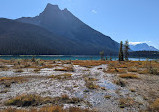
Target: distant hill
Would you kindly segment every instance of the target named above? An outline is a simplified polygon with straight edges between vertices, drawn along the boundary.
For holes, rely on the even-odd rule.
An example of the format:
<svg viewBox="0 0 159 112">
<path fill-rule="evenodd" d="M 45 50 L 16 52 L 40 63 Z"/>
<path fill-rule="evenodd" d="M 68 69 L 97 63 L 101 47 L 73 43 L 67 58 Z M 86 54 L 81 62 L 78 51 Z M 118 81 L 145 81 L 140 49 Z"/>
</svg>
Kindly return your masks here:
<svg viewBox="0 0 159 112">
<path fill-rule="evenodd" d="M 137 44 L 130 44 L 130 49 L 134 51 L 159 51 L 159 50 L 152 46 L 147 45 L 149 44 L 144 43 L 141 43 Z"/>
</svg>

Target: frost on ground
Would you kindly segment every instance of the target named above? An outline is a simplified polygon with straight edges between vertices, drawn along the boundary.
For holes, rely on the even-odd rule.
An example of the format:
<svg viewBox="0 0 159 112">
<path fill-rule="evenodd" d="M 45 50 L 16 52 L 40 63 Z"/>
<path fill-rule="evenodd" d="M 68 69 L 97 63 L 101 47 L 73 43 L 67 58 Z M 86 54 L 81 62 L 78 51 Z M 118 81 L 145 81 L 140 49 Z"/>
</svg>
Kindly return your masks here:
<svg viewBox="0 0 159 112">
<path fill-rule="evenodd" d="M 34 68 L 24 68 L 23 67 L 22 72 L 14 72 L 15 70 L 14 68 L 3 71 L 0 72 L 0 78 L 5 77 L 23 77 L 27 79 L 28 80 L 20 83 L 17 83 L 13 82 L 8 87 L 5 83 L 0 83 L 0 109 L 7 108 L 7 106 L 3 103 L 8 100 L 20 95 L 27 94 L 37 94 L 43 97 L 49 97 L 51 98 L 60 97 L 63 95 L 67 95 L 71 98 L 78 98 L 83 100 L 89 102 L 89 103 L 80 102 L 76 104 L 72 103 L 73 104 L 66 104 L 68 103 L 63 104 L 65 108 L 69 107 L 70 106 L 77 106 L 83 108 L 93 108 L 100 112 L 129 112 L 127 111 L 136 112 L 146 109 L 148 102 L 144 100 L 143 96 L 138 94 L 137 92 L 134 92 L 127 88 L 129 87 L 122 87 L 114 83 L 114 80 L 117 80 L 118 78 L 116 74 L 111 74 L 104 72 L 103 71 L 107 69 L 107 65 L 105 64 L 98 65 L 96 66 L 86 67 L 78 65 L 69 64 L 65 64 L 58 62 L 55 63 L 56 64 L 52 64 L 52 67 L 46 68 L 41 68 L 38 72 L 34 72 Z M 73 69 L 73 71 L 67 71 L 63 70 L 64 66 L 66 68 L 71 66 Z M 66 78 L 62 75 L 61 77 L 60 75 L 62 74 L 71 74 L 71 76 L 67 78 Z M 60 77 L 61 78 L 57 77 L 56 76 L 60 76 Z M 17 108 L 16 106 L 13 107 Z M 54 76 L 52 77 L 49 76 Z"/>
</svg>

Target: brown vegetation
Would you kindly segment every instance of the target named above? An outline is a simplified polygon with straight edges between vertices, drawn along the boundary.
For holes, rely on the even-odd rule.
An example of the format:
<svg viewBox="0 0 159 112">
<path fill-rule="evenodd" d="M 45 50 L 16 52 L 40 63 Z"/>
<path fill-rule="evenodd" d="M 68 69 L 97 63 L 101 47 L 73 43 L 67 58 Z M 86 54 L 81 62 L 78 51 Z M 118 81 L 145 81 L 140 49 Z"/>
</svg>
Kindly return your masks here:
<svg viewBox="0 0 159 112">
<path fill-rule="evenodd" d="M 104 98 L 109 99 L 112 97 L 109 95 L 105 95 Z"/>
<path fill-rule="evenodd" d="M 159 98 L 157 98 L 150 106 L 150 110 L 156 112 L 158 112 L 159 110 Z"/>
<path fill-rule="evenodd" d="M 119 104 L 120 108 L 123 108 L 132 106 L 136 103 L 135 102 L 132 98 L 127 97 L 129 98 L 123 98 L 119 99 Z"/>
<path fill-rule="evenodd" d="M 89 89 L 95 89 L 99 88 L 98 84 L 97 86 L 95 82 L 96 81 L 99 79 L 91 78 L 87 78 L 86 76 L 85 81 L 85 86 Z"/>
<path fill-rule="evenodd" d="M 25 72 L 21 69 L 14 70 L 16 71 L 14 72 L 18 73 Z"/>
<path fill-rule="evenodd" d="M 125 80 L 119 79 L 118 80 L 114 80 L 113 82 L 118 85 L 122 87 L 125 87 L 127 82 Z"/>
<path fill-rule="evenodd" d="M 74 71 L 73 66 L 69 66 L 69 67 L 58 68 L 54 70 L 56 71 L 62 71 L 69 72 L 73 72 Z"/>
<path fill-rule="evenodd" d="M 55 75 L 48 76 L 50 77 L 48 78 L 59 79 L 57 80 L 66 79 L 71 79 L 72 74 L 66 73 L 65 74 Z"/>
<path fill-rule="evenodd" d="M 9 86 L 13 83 L 22 83 L 28 81 L 25 77 L 3 77 L 1 78 L 0 79 L 0 84 L 3 84 L 7 87 L 11 87 Z"/>
<path fill-rule="evenodd" d="M 122 61 L 124 62 L 114 61 L 109 61 L 108 64 L 108 70 L 105 72 L 112 73 L 116 73 L 131 72 L 137 72 L 141 74 L 151 74 L 158 75 L 159 73 L 159 63 L 156 61 L 124 61 L 126 62 Z"/>
<path fill-rule="evenodd" d="M 9 100 L 5 102 L 5 105 L 10 106 L 26 107 L 31 106 L 36 106 L 46 104 L 56 104 L 60 105 L 65 103 L 70 104 L 76 104 L 82 102 L 88 104 L 89 104 L 89 103 L 81 99 L 77 98 L 69 98 L 68 95 L 63 95 L 60 97 L 53 97 L 55 98 L 47 97 L 42 97 L 36 94 L 25 94 L 18 96 Z"/>
<path fill-rule="evenodd" d="M 136 79 L 140 78 L 135 74 L 129 73 L 125 74 L 120 74 L 119 77 L 124 78 Z"/>
</svg>

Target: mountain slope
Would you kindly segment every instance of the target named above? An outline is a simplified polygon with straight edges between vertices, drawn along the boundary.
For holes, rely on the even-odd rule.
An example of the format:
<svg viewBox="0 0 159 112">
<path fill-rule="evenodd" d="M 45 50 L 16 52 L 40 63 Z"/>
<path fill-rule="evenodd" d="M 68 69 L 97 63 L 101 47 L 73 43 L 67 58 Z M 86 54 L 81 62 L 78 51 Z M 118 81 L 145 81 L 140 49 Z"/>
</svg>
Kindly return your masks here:
<svg viewBox="0 0 159 112">
<path fill-rule="evenodd" d="M 57 36 L 52 33 L 48 31 L 43 28 L 39 27 L 35 25 L 27 24 L 3 18 L 1 18 L 0 21 L 0 54 L 12 55 L 19 54 L 29 54 L 27 55 L 34 54 L 67 54 L 69 51 L 70 45 L 73 45 L 73 43 L 64 38 Z M 68 49 L 67 52 L 65 52 L 66 50 L 64 49 Z"/>
<path fill-rule="evenodd" d="M 140 44 L 131 45 L 130 43 L 130 49 L 134 51 L 159 51 L 159 50 L 152 46 L 147 45 L 149 44 L 144 43 L 140 43 Z"/>
<path fill-rule="evenodd" d="M 98 53 L 103 50 L 108 54 L 116 52 L 118 52 L 119 44 L 113 40 L 109 37 L 104 35 L 85 24 L 77 18 L 70 12 L 66 9 L 62 10 L 59 9 L 57 5 L 54 5 L 48 4 L 44 11 L 38 16 L 31 18 L 20 18 L 15 21 L 32 24 L 45 28 L 47 30 L 67 39 L 75 43 L 76 45 L 77 46 L 73 46 L 76 50 L 77 48 L 78 53 L 76 51 L 76 54 L 100 54 Z"/>
</svg>

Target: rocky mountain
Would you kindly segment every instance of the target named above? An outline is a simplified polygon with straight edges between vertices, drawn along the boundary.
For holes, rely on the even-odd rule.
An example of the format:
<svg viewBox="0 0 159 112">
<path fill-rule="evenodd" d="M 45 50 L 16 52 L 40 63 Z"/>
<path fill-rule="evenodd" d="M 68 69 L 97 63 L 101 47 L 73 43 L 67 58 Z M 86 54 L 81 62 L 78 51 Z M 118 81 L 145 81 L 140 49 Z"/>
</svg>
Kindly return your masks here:
<svg viewBox="0 0 159 112">
<path fill-rule="evenodd" d="M 115 54 L 117 53 L 119 48 L 119 44 L 108 36 L 106 36 L 99 32 L 93 29 L 84 23 L 76 17 L 69 11 L 66 9 L 62 10 L 56 5 L 48 4 L 43 12 L 38 15 L 39 16 L 33 17 L 25 17 L 14 20 L 12 20 L 4 19 L 9 22 L 6 23 L 1 21 L 5 21 L 2 19 L 0 21 L 0 27 L 2 29 L 0 35 L 0 41 L 5 38 L 5 42 L 4 40 L 2 41 L 6 44 L 0 45 L 1 50 L 6 48 L 7 48 L 8 52 L 11 52 L 8 54 L 12 54 L 14 50 L 17 54 L 62 54 L 83 55 L 95 55 L 99 54 L 100 51 L 105 51 L 105 54 Z M 33 51 L 32 51 L 31 47 L 36 46 Z M 27 53 L 21 52 L 26 50 L 26 48 L 27 52 Z M 4 52 L 0 54 L 7 54 Z M 47 50 L 42 50 L 45 49 Z M 35 52 L 37 53 L 32 53 Z"/>
<path fill-rule="evenodd" d="M 159 51 L 159 50 L 152 46 L 147 45 L 149 44 L 144 43 L 141 43 L 137 44 L 130 44 L 130 49 L 134 51 Z"/>
</svg>

